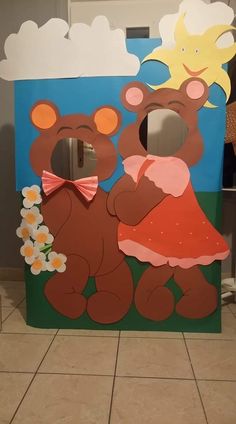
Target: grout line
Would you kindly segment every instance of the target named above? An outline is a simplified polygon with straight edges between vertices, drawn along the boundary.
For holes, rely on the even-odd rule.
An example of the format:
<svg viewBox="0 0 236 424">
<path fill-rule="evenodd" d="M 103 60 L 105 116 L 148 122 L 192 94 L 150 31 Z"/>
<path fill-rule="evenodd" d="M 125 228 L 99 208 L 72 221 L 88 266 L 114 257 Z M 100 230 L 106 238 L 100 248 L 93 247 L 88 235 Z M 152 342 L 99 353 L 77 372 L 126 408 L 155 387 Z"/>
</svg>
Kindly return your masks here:
<svg viewBox="0 0 236 424">
<path fill-rule="evenodd" d="M 78 376 L 95 377 L 107 377 L 111 378 L 115 376 L 112 374 L 99 374 L 83 373 L 79 373 L 63 372 L 45 371 L 39 371 L 38 370 L 37 375 L 59 375 L 74 376 Z"/>
<path fill-rule="evenodd" d="M 2 322 L 2 324 L 9 318 L 18 307 L 25 299 L 25 297 L 14 307 L 13 305 L 12 309 L 13 308 L 12 310 L 7 317 L 6 316 Z M 4 305 L 1 306 L 4 307 Z M 8 307 L 7 305 L 6 307 Z M 9 307 L 11 307 L 10 305 Z"/>
<path fill-rule="evenodd" d="M 75 337 L 102 338 L 117 339 L 120 335 L 110 335 L 110 336 L 95 334 L 97 335 L 79 334 L 72 335 L 70 334 L 66 335 L 66 334 L 56 334 L 61 329 L 45 329 L 37 328 L 43 332 L 22 332 L 24 331 L 19 332 L 1 331 L 0 335 L 38 335 L 36 336 L 45 335 L 57 335 L 57 337 Z M 220 341 L 229 342 L 236 341 L 236 335 L 232 338 L 213 338 L 189 337 L 185 336 L 185 338 L 180 338 L 158 337 L 146 337 L 132 336 L 130 337 L 124 336 L 120 338 L 122 340 L 127 339 L 131 340 L 134 339 L 157 340 L 176 340 L 181 341 L 186 340 L 205 341 L 203 342 Z M 2 321 L 2 325 L 10 316 L 14 311 L 13 311 Z M 56 332 L 46 332 L 46 330 L 50 330 Z M 45 332 L 42 331 L 45 330 Z M 235 317 L 236 319 L 236 314 Z M 212 334 L 214 333 L 209 333 Z"/>
<path fill-rule="evenodd" d="M 187 345 L 187 341 L 184 335 L 184 341 L 186 349 L 190 364 L 194 378 L 195 382 L 199 397 L 202 407 L 206 422 L 206 424 L 209 424 L 205 408 L 201 394 L 196 377 L 194 369 L 191 358 L 189 350 Z"/>
<path fill-rule="evenodd" d="M 92 335 L 86 334 L 59 334 L 57 335 L 58 339 L 60 337 L 90 337 L 94 338 L 92 337 L 101 338 L 115 338 L 115 339 L 119 338 L 119 334 L 115 335 L 112 335 L 108 336 L 107 334 L 107 336 L 103 334 L 101 335 L 98 334 L 94 335 L 90 334 Z"/>
<path fill-rule="evenodd" d="M 154 380 L 185 381 L 195 381 L 195 380 L 194 378 L 178 377 L 159 377 L 151 376 L 153 377 L 144 376 L 122 375 L 116 375 L 116 378 L 127 379 L 147 379 Z M 111 374 L 91 374 L 71 373 L 43 371 L 39 371 L 38 370 L 37 375 L 59 375 L 74 376 L 97 377 L 107 377 L 111 378 L 115 376 Z M 217 382 L 236 383 L 236 379 L 232 380 L 222 379 L 223 380 L 211 378 L 209 379 L 205 378 L 199 378 L 197 379 L 196 379 L 197 382 L 201 381 L 206 382 Z M 0 374 L 28 374 L 35 375 L 35 372 L 25 371 L 6 371 L 8 370 L 2 371 L 0 369 Z"/>
<path fill-rule="evenodd" d="M 152 376 L 144 376 L 126 375 L 117 375 L 116 378 L 120 378 L 125 379 L 125 378 L 136 379 L 142 379 L 159 380 L 167 380 L 174 381 L 172 380 L 181 381 L 192 381 L 196 380 L 194 378 L 182 377 L 170 377 Z"/>
<path fill-rule="evenodd" d="M 158 340 L 162 339 L 169 340 L 183 340 L 183 338 L 182 337 L 178 338 L 163 337 L 137 336 L 120 336 L 120 340 L 121 338 L 122 340 L 126 338 L 129 339 L 137 339 L 135 338 L 142 339 L 149 339 L 154 340 L 158 339 Z M 106 335 L 102 334 L 104 335 L 95 334 L 97 335 L 90 334 L 92 335 L 84 334 L 62 334 L 58 334 L 58 337 L 66 336 L 71 337 L 100 337 L 118 338 L 119 336 L 119 334 L 115 335 L 109 335 L 111 336 Z M 117 331 L 118 334 L 120 332 L 117 330 L 113 330 L 116 331 Z M 103 330 L 101 331 L 106 331 L 104 330 Z M 97 331 L 99 331 L 98 329 Z M 113 331 L 112 329 L 111 331 Z"/>
<path fill-rule="evenodd" d="M 118 360 L 119 351 L 121 335 L 121 331 L 119 331 L 119 334 L 117 346 L 117 351 L 116 356 L 115 367 L 114 371 L 112 387 L 111 396 L 110 407 L 109 411 L 108 424 L 112 423 L 111 422 L 112 407 L 113 403 L 114 390 L 115 384 L 116 375 Z"/>
<path fill-rule="evenodd" d="M 122 341 L 124 339 L 145 339 L 156 340 L 154 339 L 162 340 L 160 339 L 167 340 L 183 340 L 183 338 L 181 337 L 165 337 L 161 336 L 157 337 L 159 336 L 154 337 L 150 336 L 133 336 L 132 335 L 130 336 L 124 335 L 126 336 L 121 336 Z"/>
<path fill-rule="evenodd" d="M 38 366 L 30 383 L 23 396 L 14 413 L 9 423 L 10 424 L 12 424 L 15 417 L 18 411 L 26 396 L 33 382 L 34 381 L 38 371 L 49 350 L 56 337 L 57 333 L 56 333 L 52 339 L 43 357 Z"/>
<path fill-rule="evenodd" d="M 3 373 L 10 374 L 30 374 L 34 375 L 35 373 L 36 372 L 28 371 L 14 371 L 4 370 L 0 370 L 0 374 L 5 374 Z"/>
<path fill-rule="evenodd" d="M 211 342 L 212 341 L 220 341 L 229 342 L 236 341 L 236 336 L 233 337 L 235 338 L 228 338 L 226 339 L 218 337 L 220 338 L 203 338 L 205 339 L 194 337 L 186 337 L 185 339 L 186 341 L 191 340 Z"/>
<path fill-rule="evenodd" d="M 233 380 L 224 379 L 220 380 L 222 379 L 218 379 L 210 378 L 211 379 L 203 378 L 198 378 L 197 381 L 203 381 L 210 382 L 208 381 L 212 382 L 210 381 L 217 382 L 223 382 L 236 383 L 236 380 L 235 379 Z"/>
<path fill-rule="evenodd" d="M 50 336 L 50 335 L 52 336 L 57 334 L 56 332 L 50 333 L 40 333 L 42 332 L 38 333 L 24 332 L 8 332 L 2 331 L 0 334 L 5 335 L 27 335 L 42 336 L 46 336 L 44 335 Z"/>
<path fill-rule="evenodd" d="M 35 374 L 37 374 L 41 365 L 50 349 L 56 337 L 59 330 L 57 330 L 55 334 L 52 336 L 54 336 L 51 341 L 43 357 L 36 370 Z"/>
</svg>

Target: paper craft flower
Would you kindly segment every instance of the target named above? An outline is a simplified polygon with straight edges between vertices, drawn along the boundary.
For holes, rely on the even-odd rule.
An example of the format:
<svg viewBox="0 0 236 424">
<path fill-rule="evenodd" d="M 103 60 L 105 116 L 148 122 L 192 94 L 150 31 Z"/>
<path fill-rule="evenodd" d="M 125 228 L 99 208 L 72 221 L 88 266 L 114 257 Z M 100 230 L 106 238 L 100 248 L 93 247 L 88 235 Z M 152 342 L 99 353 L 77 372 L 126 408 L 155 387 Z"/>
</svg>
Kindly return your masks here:
<svg viewBox="0 0 236 424">
<path fill-rule="evenodd" d="M 47 270 L 52 272 L 53 271 L 57 271 L 61 273 L 65 271 L 66 270 L 66 266 L 65 263 L 67 259 L 67 258 L 65 255 L 56 253 L 57 252 L 50 252 L 48 255 Z"/>
<path fill-rule="evenodd" d="M 17 236 L 23 240 L 24 241 L 29 240 L 31 235 L 31 229 L 30 227 L 24 219 L 23 219 L 21 223 L 20 227 L 17 228 L 16 232 Z"/>
<path fill-rule="evenodd" d="M 52 246 L 54 239 L 53 235 L 49 232 L 49 228 L 45 225 L 40 225 L 43 221 L 43 217 L 40 211 L 39 207 L 32 205 L 38 205 L 43 201 L 40 192 L 40 187 L 36 185 L 32 185 L 31 187 L 26 187 L 21 191 L 24 198 L 23 202 L 24 208 L 21 209 L 22 222 L 16 231 L 17 236 L 23 240 L 24 244 L 20 249 L 20 254 L 24 257 L 25 261 L 30 267 L 31 273 L 37 275 L 44 271 L 56 271 L 61 273 L 65 271 L 66 267 L 65 263 L 67 259 L 65 255 L 54 252 L 51 252 Z"/>
<path fill-rule="evenodd" d="M 38 257 L 34 259 L 33 263 L 32 264 L 30 269 L 31 269 L 32 274 L 36 275 L 40 274 L 41 271 L 45 271 L 47 270 L 46 261 L 46 255 L 44 253 L 40 253 Z"/>
<path fill-rule="evenodd" d="M 43 219 L 43 217 L 40 213 L 38 208 L 35 206 L 31 207 L 33 208 L 28 209 L 22 208 L 20 214 L 21 212 L 21 215 L 25 220 L 27 223 L 33 227 L 37 227 L 38 224 L 42 223 Z"/>
<path fill-rule="evenodd" d="M 35 241 L 35 245 L 39 247 L 43 247 L 46 244 L 50 244 L 53 242 L 54 238 L 49 232 L 49 230 L 47 226 L 43 225 L 41 226 L 39 226 L 38 229 L 34 229 L 32 235 L 32 237 Z"/>
<path fill-rule="evenodd" d="M 22 193 L 22 194 L 24 197 L 23 204 L 25 208 L 30 208 L 34 205 L 40 204 L 42 202 L 42 198 L 40 194 L 40 187 L 36 185 L 32 185 L 31 187 L 27 187 L 23 188 Z"/>
<path fill-rule="evenodd" d="M 36 245 L 35 247 L 33 243 L 31 240 L 27 240 L 24 244 L 20 249 L 20 251 L 21 255 L 25 257 L 25 262 L 30 265 L 33 264 L 34 260 L 39 256 L 40 252 L 38 247 Z"/>
</svg>

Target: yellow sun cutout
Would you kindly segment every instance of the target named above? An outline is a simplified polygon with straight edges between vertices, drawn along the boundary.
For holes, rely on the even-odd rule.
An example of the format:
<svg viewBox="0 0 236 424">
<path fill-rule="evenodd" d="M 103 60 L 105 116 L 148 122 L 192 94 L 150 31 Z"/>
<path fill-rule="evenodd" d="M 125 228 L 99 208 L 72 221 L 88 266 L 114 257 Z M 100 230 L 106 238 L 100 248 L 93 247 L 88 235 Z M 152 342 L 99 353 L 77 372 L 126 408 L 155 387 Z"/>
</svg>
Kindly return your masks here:
<svg viewBox="0 0 236 424">
<path fill-rule="evenodd" d="M 227 101 L 229 97 L 231 87 L 230 80 L 226 71 L 222 68 L 222 64 L 227 63 L 236 53 L 236 43 L 228 47 L 222 48 L 218 47 L 216 42 L 220 36 L 227 32 L 236 28 L 230 25 L 217 25 L 210 28 L 200 35 L 190 35 L 185 27 L 184 20 L 184 14 L 179 17 L 176 25 L 174 35 L 176 43 L 174 49 L 160 48 L 148 55 L 143 62 L 150 60 L 154 60 L 159 61 L 165 64 L 169 67 L 170 79 L 160 85 L 156 86 L 150 85 L 151 88 L 156 89 L 165 87 L 178 89 L 185 80 L 191 77 L 198 77 L 204 80 L 209 86 L 216 82 L 225 92 Z M 215 107 L 207 101 L 205 106 L 210 107 Z"/>
</svg>

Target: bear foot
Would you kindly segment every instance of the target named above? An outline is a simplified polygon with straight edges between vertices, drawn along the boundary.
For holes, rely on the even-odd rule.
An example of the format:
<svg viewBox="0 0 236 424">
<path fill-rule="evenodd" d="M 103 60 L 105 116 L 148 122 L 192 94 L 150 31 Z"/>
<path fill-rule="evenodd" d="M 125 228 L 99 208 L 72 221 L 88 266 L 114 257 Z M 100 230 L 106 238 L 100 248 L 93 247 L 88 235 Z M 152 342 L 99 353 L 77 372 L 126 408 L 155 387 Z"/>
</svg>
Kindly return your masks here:
<svg viewBox="0 0 236 424">
<path fill-rule="evenodd" d="M 137 309 L 142 316 L 151 320 L 155 321 L 159 321 L 167 319 L 174 311 L 174 306 L 175 302 L 174 297 L 172 293 L 168 288 L 164 287 L 157 287 L 153 292 L 145 297 L 141 296 L 135 296 L 135 304 Z"/>
<path fill-rule="evenodd" d="M 118 297 L 113 293 L 103 291 L 105 292 L 98 292 L 93 295 L 88 299 L 87 312 L 91 319 L 96 322 L 103 324 L 107 324 L 114 323 L 120 320 L 125 316 L 129 309 L 129 304 L 127 307 L 127 302 L 125 303 Z"/>
<path fill-rule="evenodd" d="M 203 318 L 208 316 L 216 310 L 218 302 L 217 289 L 212 285 L 209 284 L 204 287 L 199 288 L 197 287 L 188 291 L 179 301 L 176 306 L 176 312 L 180 315 L 184 317 L 194 319 L 198 319 Z"/>
<path fill-rule="evenodd" d="M 58 292 L 50 293 L 50 291 L 46 286 L 45 290 L 45 294 L 50 304 L 61 314 L 69 318 L 74 319 L 78 318 L 85 312 L 87 300 L 84 296 L 80 294 L 75 292 L 67 293 L 62 294 Z"/>
</svg>

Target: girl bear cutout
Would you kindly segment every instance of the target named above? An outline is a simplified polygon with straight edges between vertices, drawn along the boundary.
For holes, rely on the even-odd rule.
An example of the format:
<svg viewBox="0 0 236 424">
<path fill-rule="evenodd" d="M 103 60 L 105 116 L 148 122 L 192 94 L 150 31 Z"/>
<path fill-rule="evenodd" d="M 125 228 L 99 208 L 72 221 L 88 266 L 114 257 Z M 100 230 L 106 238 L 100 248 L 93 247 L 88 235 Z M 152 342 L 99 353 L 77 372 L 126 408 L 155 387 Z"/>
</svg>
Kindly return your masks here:
<svg viewBox="0 0 236 424">
<path fill-rule="evenodd" d="M 213 283 L 209 283 L 200 269 L 198 265 L 210 265 L 213 261 L 225 259 L 230 252 L 223 238 L 212 225 L 200 207 L 194 193 L 190 178 L 189 167 L 198 162 L 203 154 L 203 141 L 198 126 L 197 112 L 205 103 L 208 97 L 208 88 L 205 82 L 198 78 L 192 78 L 184 81 L 179 90 L 164 88 L 151 92 L 142 83 L 136 82 L 128 84 L 122 92 L 122 102 L 127 109 L 137 113 L 137 120 L 125 128 L 119 140 L 119 150 L 123 160 L 125 174 L 114 186 L 108 199 L 108 210 L 119 218 L 118 237 L 119 248 L 127 255 L 134 256 L 139 260 L 150 264 L 141 277 L 135 293 L 135 305 L 142 316 L 155 321 L 167 319 L 174 311 L 187 318 L 202 318 L 211 314 L 217 308 L 217 290 Z M 141 124 L 149 112 L 164 108 L 177 112 L 187 125 L 188 131 L 184 143 L 173 156 L 163 157 L 150 155 L 140 142 L 139 132 Z M 166 285 L 172 277 L 181 290 L 183 295 L 176 305 L 174 295 Z"/>
</svg>

